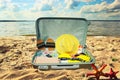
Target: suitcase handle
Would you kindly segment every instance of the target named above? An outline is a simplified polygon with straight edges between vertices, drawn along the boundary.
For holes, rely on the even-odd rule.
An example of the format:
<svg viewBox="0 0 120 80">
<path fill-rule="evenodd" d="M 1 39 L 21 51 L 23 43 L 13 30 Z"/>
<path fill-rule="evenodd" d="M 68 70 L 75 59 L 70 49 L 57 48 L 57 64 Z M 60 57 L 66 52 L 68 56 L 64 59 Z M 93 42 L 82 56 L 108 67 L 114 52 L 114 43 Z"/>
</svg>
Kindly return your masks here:
<svg viewBox="0 0 120 80">
<path fill-rule="evenodd" d="M 51 69 L 75 69 L 80 67 L 80 65 L 55 65 L 51 66 Z"/>
<path fill-rule="evenodd" d="M 76 65 L 51 65 L 51 69 L 75 69 L 80 68 L 80 65 L 74 64 Z M 47 65 L 41 65 L 37 67 L 39 68 L 37 69 L 48 70 L 49 68 L 49 66 Z"/>
</svg>

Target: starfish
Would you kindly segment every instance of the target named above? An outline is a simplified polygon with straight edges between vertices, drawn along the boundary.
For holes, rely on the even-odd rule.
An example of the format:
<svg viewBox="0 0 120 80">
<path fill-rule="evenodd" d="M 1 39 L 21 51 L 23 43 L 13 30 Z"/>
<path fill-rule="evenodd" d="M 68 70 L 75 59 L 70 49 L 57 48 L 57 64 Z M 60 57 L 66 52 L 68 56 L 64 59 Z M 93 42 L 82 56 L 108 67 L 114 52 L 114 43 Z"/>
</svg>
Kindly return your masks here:
<svg viewBox="0 0 120 80">
<path fill-rule="evenodd" d="M 113 69 L 111 68 L 109 73 L 105 73 L 106 76 L 110 77 L 110 80 L 112 80 L 114 78 L 115 80 L 119 80 L 118 79 L 116 75 L 119 71 L 115 71 L 117 72 L 113 71 Z"/>
<path fill-rule="evenodd" d="M 87 77 L 93 75 L 94 75 L 97 80 L 99 80 L 100 76 L 103 76 L 107 77 L 107 75 L 105 75 L 102 71 L 107 65 L 106 64 L 102 65 L 103 66 L 98 69 L 94 64 L 91 64 L 91 65 L 94 70 L 95 71 L 91 73 L 87 73 Z"/>
</svg>

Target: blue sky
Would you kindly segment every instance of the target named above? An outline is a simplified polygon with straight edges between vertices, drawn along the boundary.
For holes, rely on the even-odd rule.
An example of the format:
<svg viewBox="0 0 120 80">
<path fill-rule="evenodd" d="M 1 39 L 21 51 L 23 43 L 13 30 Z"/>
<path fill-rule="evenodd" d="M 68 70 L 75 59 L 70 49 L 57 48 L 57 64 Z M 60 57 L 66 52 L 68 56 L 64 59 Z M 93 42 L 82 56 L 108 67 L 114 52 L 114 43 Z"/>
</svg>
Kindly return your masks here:
<svg viewBox="0 0 120 80">
<path fill-rule="evenodd" d="M 17 20 L 15 19 L 20 20 L 26 19 L 24 20 L 35 20 L 39 17 L 71 17 L 76 17 L 85 18 L 89 20 L 120 20 L 120 0 L 0 0 L 0 20 L 12 20 L 10 19 Z"/>
</svg>

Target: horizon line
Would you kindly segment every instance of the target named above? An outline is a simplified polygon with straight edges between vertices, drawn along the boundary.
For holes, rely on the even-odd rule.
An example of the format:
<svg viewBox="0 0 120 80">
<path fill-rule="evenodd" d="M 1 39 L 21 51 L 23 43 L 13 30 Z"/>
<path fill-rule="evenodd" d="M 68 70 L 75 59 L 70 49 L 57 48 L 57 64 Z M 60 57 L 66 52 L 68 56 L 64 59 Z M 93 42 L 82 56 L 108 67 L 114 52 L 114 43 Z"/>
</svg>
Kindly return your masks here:
<svg viewBox="0 0 120 80">
<path fill-rule="evenodd" d="M 0 20 L 0 22 L 34 22 L 36 20 Z"/>
<path fill-rule="evenodd" d="M 0 20 L 0 22 L 35 22 L 37 20 Z M 87 20 L 90 21 L 120 21 L 120 20 Z"/>
</svg>

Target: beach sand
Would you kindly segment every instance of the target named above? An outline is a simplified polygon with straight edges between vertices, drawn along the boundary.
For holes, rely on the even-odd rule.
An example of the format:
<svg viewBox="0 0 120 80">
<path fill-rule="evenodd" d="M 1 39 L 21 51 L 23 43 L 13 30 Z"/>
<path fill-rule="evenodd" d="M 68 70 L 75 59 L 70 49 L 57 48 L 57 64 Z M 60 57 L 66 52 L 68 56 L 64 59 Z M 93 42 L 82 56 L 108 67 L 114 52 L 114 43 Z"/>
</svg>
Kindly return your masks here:
<svg viewBox="0 0 120 80">
<path fill-rule="evenodd" d="M 19 36 L 15 37 L 0 37 L 0 80 L 94 80 L 94 79 L 90 77 L 86 77 L 86 73 L 88 72 L 92 72 L 92 70 L 85 69 L 67 70 L 52 70 L 44 71 L 36 69 L 34 69 L 31 63 L 32 57 L 36 50 L 37 50 L 36 45 L 36 37 L 32 36 Z M 88 49 L 94 57 L 96 61 L 95 64 L 95 65 L 99 67 L 103 64 L 107 64 L 107 67 L 102 71 L 105 72 L 109 72 L 111 67 L 115 71 L 120 71 L 120 41 L 120 37 L 102 36 L 88 36 L 87 39 L 87 47 Z M 106 80 L 110 80 L 106 77 L 101 77 L 99 78 Z M 117 75 L 117 76 L 120 80 L 120 72 Z"/>
</svg>

